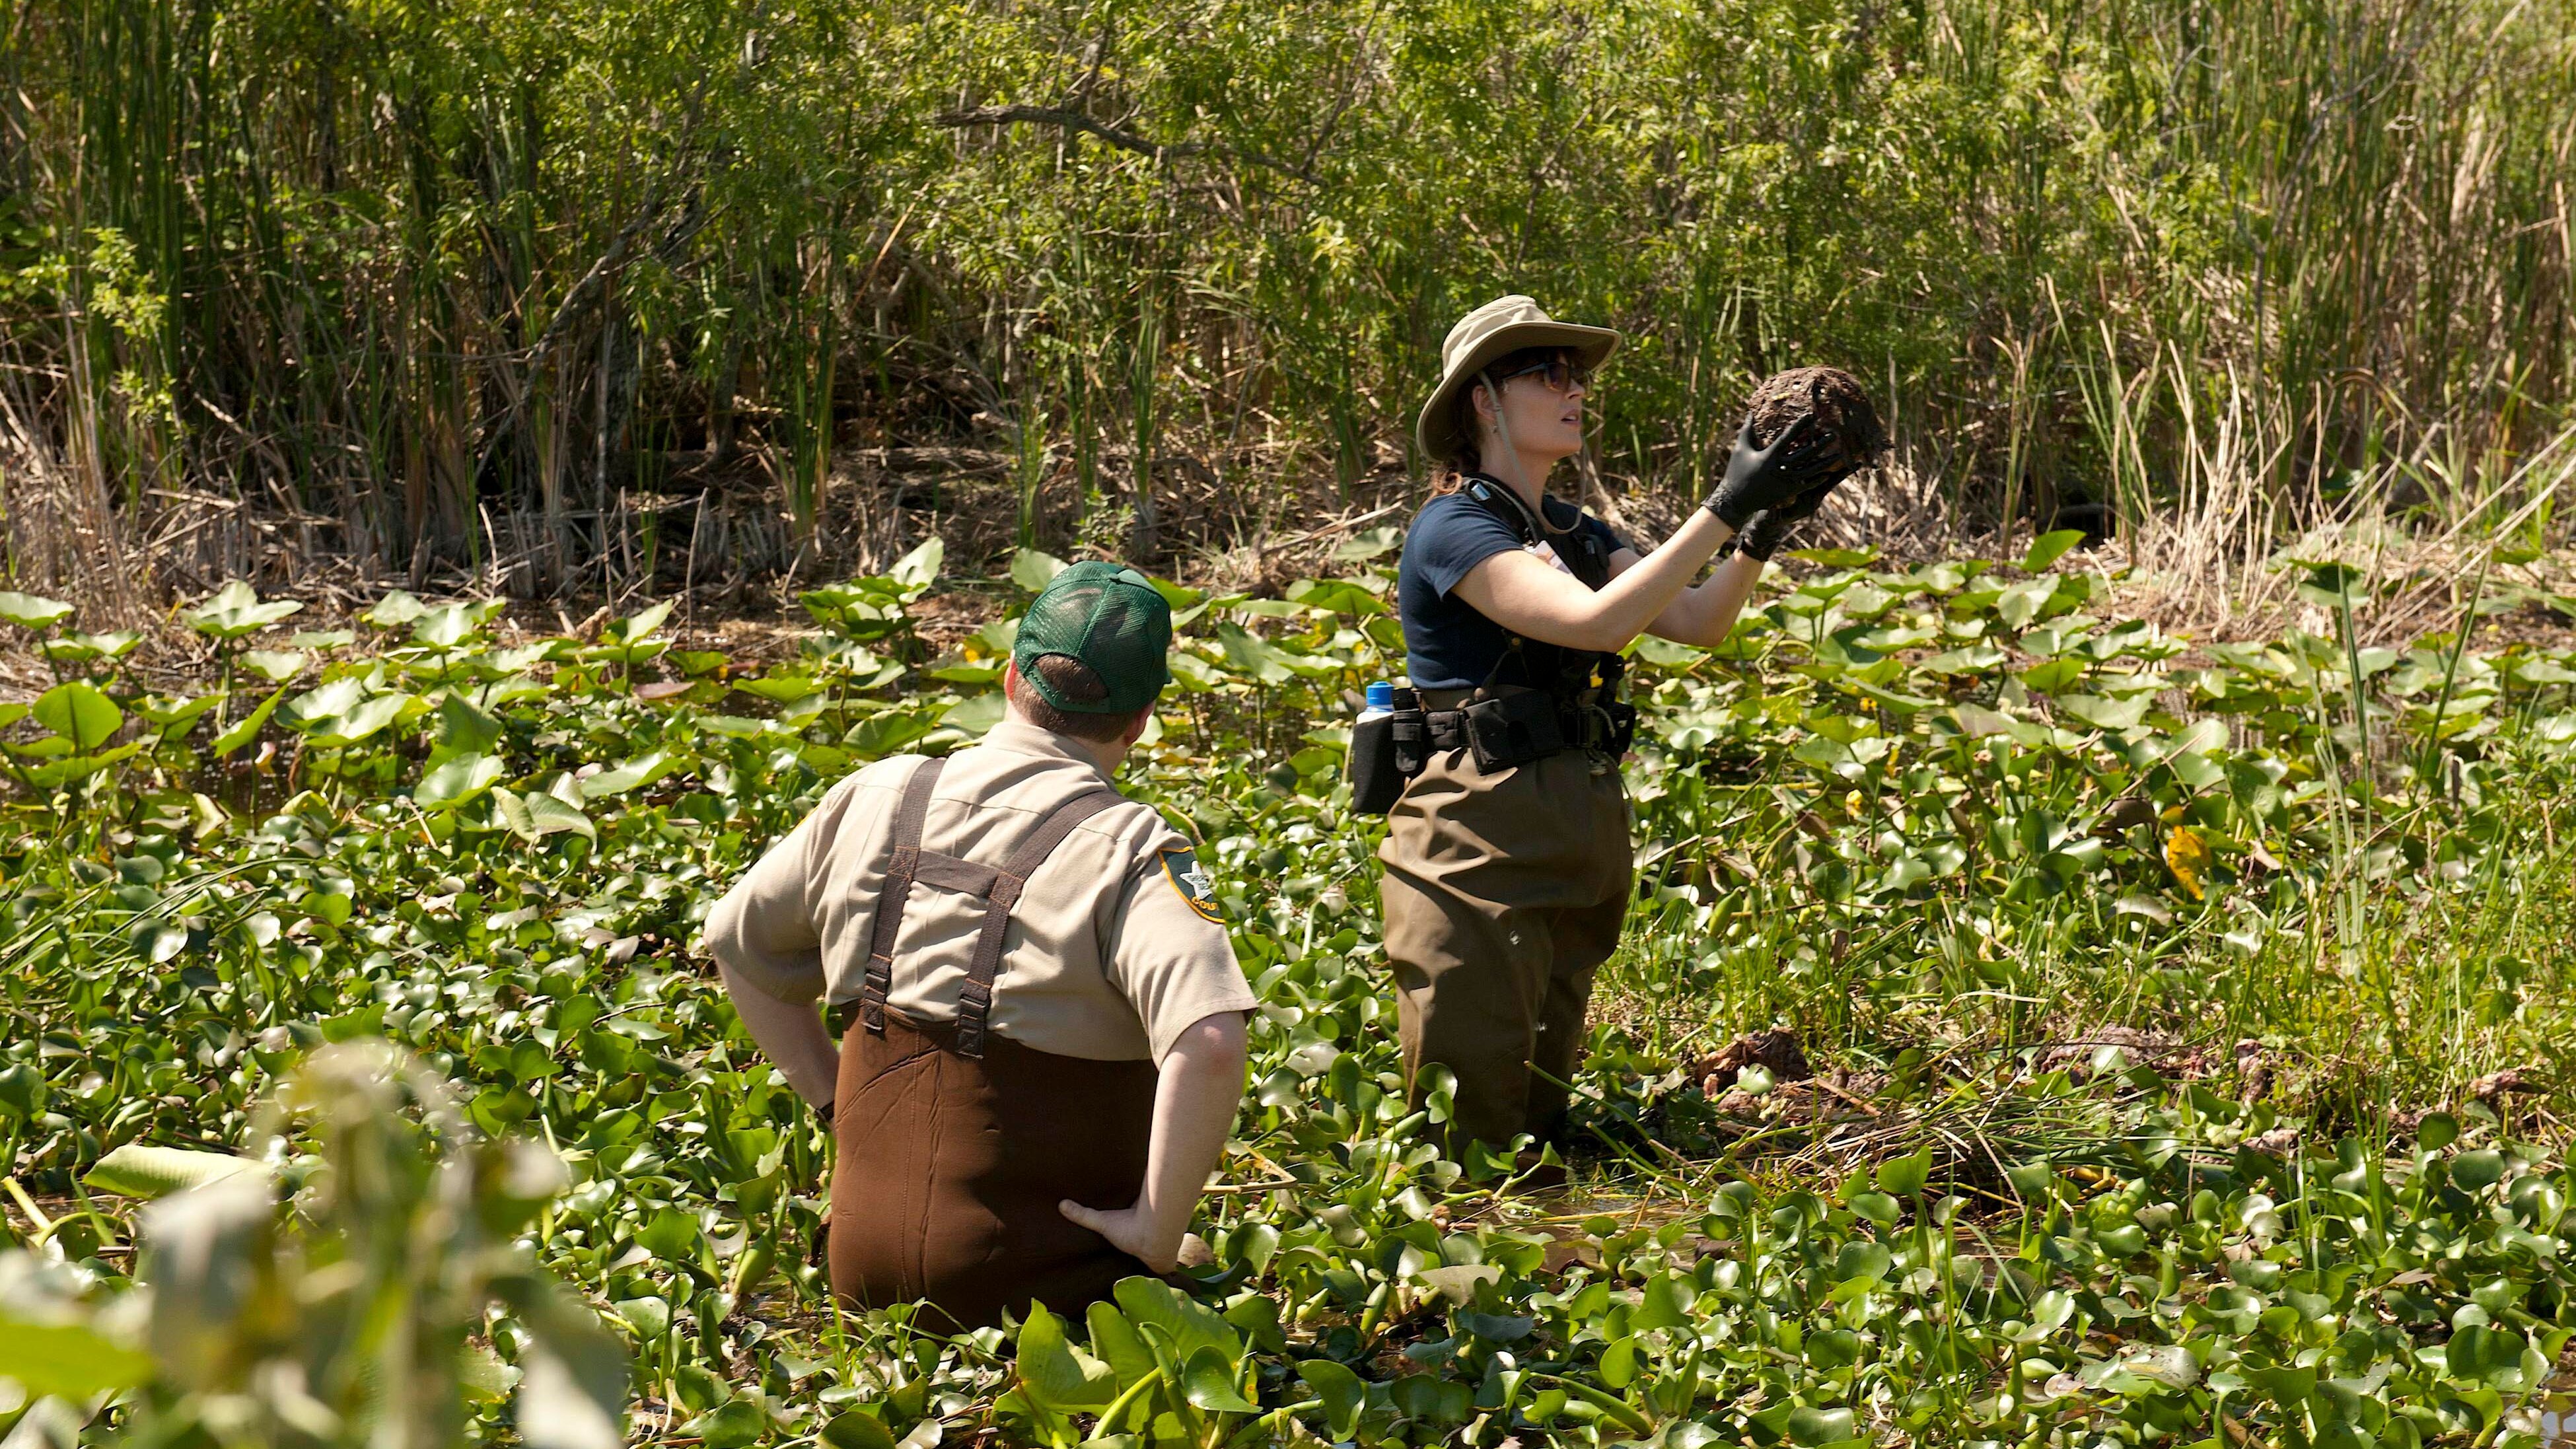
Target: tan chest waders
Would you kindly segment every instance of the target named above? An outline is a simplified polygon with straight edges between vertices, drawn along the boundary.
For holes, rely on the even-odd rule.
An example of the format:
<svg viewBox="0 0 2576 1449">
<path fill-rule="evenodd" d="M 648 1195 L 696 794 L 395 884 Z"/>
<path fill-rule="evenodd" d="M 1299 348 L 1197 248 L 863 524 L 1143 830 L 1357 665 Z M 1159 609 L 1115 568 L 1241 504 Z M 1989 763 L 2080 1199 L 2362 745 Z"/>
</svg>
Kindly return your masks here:
<svg viewBox="0 0 2576 1449">
<path fill-rule="evenodd" d="M 999 867 L 921 849 L 925 812 L 946 761 L 928 758 L 908 778 L 895 821 L 893 858 L 878 906 L 861 998 L 835 1010 L 846 1015 L 833 1123 L 839 1153 L 831 1187 L 830 1269 L 835 1293 L 866 1309 L 927 1297 L 936 1309 L 923 1326 L 972 1328 L 997 1322 L 1005 1309 L 1023 1316 L 1033 1298 L 1065 1313 L 1107 1296 L 1115 1280 L 1150 1270 L 1060 1214 L 1062 1199 L 1109 1211 L 1131 1206 L 1144 1184 L 1157 1073 L 1149 1061 L 1094 1061 L 1039 1051 L 987 1030 L 1010 914 L 1034 872 L 1073 829 L 1122 798 L 1104 786 L 1056 808 Z M 888 1008 L 892 966 L 907 902 L 917 884 L 982 897 L 986 908 L 954 1023 L 919 1024 Z"/>
</svg>

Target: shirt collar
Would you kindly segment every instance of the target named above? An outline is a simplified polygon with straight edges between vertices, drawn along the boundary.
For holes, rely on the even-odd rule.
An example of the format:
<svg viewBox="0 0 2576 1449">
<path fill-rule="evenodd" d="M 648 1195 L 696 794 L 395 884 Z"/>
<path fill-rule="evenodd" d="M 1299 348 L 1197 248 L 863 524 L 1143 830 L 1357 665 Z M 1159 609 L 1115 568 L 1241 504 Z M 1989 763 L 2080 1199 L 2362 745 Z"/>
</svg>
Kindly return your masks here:
<svg viewBox="0 0 2576 1449">
<path fill-rule="evenodd" d="M 1007 716 L 981 737 L 980 746 L 1005 752 L 1073 763 L 1086 767 L 1106 782 L 1111 778 L 1082 742 L 1072 737 L 1048 730 L 1015 716 Z"/>
</svg>

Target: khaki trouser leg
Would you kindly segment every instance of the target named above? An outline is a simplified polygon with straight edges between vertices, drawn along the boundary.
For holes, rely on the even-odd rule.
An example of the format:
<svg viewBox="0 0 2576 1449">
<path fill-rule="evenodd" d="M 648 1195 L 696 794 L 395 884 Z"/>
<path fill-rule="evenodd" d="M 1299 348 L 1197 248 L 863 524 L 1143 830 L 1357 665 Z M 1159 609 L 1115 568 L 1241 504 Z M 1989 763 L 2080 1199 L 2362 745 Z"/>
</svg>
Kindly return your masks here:
<svg viewBox="0 0 2576 1449">
<path fill-rule="evenodd" d="M 1632 875 L 1625 801 L 1616 772 L 1594 773 L 1586 756 L 1567 753 L 1487 777 L 1463 751 L 1437 755 L 1393 810 L 1383 850 L 1385 939 L 1396 980 L 1404 1067 L 1418 1101 L 1423 1066 L 1446 1065 L 1457 1077 L 1451 1138 L 1453 1148 L 1472 1138 L 1500 1148 L 1519 1132 L 1549 1135 L 1562 1124 L 1565 1092 L 1530 1071 L 1570 1080 L 1583 1038 L 1583 1019 L 1594 973 L 1615 946 Z"/>
</svg>

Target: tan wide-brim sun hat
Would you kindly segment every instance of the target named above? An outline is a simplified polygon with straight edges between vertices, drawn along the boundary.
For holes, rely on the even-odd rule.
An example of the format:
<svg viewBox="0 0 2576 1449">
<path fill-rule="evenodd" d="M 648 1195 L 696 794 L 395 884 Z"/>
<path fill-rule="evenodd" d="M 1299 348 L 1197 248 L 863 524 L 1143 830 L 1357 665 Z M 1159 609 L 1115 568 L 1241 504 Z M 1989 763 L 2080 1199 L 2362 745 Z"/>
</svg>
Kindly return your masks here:
<svg viewBox="0 0 2576 1449">
<path fill-rule="evenodd" d="M 1595 369 L 1618 349 L 1622 339 L 1616 330 L 1553 321 L 1531 297 L 1515 294 L 1498 298 L 1471 311 L 1453 326 L 1443 343 L 1443 377 L 1423 405 L 1417 420 L 1416 442 L 1426 456 L 1441 460 L 1455 459 L 1467 439 L 1458 429 L 1454 398 L 1497 358 L 1522 348 L 1551 347 L 1568 349 L 1586 370 Z"/>
</svg>

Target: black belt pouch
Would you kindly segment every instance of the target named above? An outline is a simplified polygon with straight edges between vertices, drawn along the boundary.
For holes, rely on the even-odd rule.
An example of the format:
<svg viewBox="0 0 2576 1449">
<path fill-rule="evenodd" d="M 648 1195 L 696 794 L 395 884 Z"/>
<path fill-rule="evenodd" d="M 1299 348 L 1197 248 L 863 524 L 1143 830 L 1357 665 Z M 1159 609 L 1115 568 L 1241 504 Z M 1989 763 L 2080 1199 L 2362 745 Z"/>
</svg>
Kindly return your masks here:
<svg viewBox="0 0 2576 1449">
<path fill-rule="evenodd" d="M 1638 719 L 1638 712 L 1635 706 L 1627 701 L 1614 699 L 1605 703 L 1602 708 L 1608 719 L 1610 732 L 1604 752 L 1614 758 L 1625 755 L 1633 746 Z"/>
<path fill-rule="evenodd" d="M 1393 716 L 1385 715 L 1353 723 L 1348 762 L 1354 812 L 1367 815 L 1384 815 L 1401 794 L 1406 779 L 1397 760 L 1396 721 Z"/>
<path fill-rule="evenodd" d="M 1473 756 L 1480 770 L 1489 773 L 1518 766 L 1562 751 L 1567 746 L 1554 696 L 1534 690 L 1466 705 L 1460 712 Z"/>
</svg>

